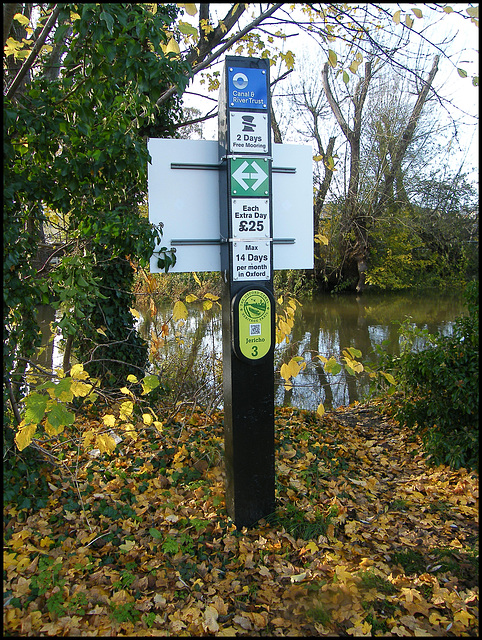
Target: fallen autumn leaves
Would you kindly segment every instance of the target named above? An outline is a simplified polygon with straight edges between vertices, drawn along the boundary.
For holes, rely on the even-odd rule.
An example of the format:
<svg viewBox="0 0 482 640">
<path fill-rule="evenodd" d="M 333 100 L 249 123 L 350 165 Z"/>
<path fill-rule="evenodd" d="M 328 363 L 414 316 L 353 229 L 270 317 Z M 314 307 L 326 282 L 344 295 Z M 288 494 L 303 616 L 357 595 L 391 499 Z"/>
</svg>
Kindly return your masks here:
<svg viewBox="0 0 482 640">
<path fill-rule="evenodd" d="M 417 437 L 392 420 L 377 414 L 374 405 L 359 405 L 319 417 L 309 412 L 285 407 L 276 411 L 277 463 L 277 513 L 253 529 L 237 532 L 225 512 L 222 461 L 222 415 L 205 416 L 200 410 L 185 424 L 181 418 L 163 433 L 120 445 L 121 451 L 94 459 L 71 452 L 70 466 L 77 466 L 77 482 L 82 500 L 65 474 L 52 470 L 47 477 L 51 491 L 46 508 L 26 511 L 5 504 L 4 594 L 4 631 L 6 635 L 44 636 L 305 636 L 309 635 L 478 636 L 478 474 L 446 467 L 427 468 Z"/>
</svg>

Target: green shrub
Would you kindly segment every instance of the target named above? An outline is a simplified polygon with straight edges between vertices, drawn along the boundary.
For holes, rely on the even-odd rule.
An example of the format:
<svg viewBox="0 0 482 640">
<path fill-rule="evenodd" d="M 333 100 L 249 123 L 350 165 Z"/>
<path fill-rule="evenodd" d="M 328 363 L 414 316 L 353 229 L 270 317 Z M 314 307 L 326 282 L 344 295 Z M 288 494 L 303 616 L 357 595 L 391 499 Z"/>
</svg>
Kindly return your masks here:
<svg viewBox="0 0 482 640">
<path fill-rule="evenodd" d="M 452 336 L 439 336 L 435 342 L 420 352 L 406 352 L 397 363 L 408 395 L 404 403 L 395 416 L 400 422 L 416 429 L 422 436 L 426 452 L 434 464 L 447 464 L 454 468 L 478 468 L 478 417 L 479 395 L 478 370 L 478 281 L 467 285 L 466 296 L 468 304 L 468 315 L 456 319 Z"/>
</svg>

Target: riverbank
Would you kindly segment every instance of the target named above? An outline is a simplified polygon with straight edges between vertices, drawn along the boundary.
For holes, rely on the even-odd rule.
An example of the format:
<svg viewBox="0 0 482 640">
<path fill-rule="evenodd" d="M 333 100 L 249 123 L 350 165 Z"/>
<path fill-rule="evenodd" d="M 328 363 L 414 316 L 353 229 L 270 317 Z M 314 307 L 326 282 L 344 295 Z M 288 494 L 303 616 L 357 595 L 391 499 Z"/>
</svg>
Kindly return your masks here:
<svg viewBox="0 0 482 640">
<path fill-rule="evenodd" d="M 197 411 L 178 415 L 159 435 L 147 431 L 135 442 L 122 441 L 112 455 L 94 456 L 65 449 L 64 468 L 43 471 L 49 485 L 48 505 L 41 509 L 20 510 L 12 504 L 5 505 L 5 586 L 4 628 L 7 635 L 215 635 L 266 636 L 347 635 L 478 635 L 477 474 L 426 465 L 419 439 L 371 404 L 346 407 L 319 417 L 314 413 L 287 407 L 276 409 L 276 438 L 277 512 L 251 529 L 237 532 L 224 509 L 222 414 Z M 87 429 L 88 418 L 76 427 Z"/>
</svg>

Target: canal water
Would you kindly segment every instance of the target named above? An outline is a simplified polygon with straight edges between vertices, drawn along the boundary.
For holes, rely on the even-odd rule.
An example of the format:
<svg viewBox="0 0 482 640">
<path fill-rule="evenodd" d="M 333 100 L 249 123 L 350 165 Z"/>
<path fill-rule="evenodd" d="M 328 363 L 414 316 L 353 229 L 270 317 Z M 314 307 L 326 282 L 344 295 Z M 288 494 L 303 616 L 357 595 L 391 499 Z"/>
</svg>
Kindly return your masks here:
<svg viewBox="0 0 482 640">
<path fill-rule="evenodd" d="M 377 362 L 377 344 L 389 353 L 398 355 L 400 351 L 399 324 L 406 320 L 415 328 L 424 329 L 433 334 L 450 335 L 456 317 L 467 312 L 461 295 L 434 292 L 426 293 L 402 293 L 380 294 L 366 293 L 358 297 L 351 295 L 322 295 L 302 302 L 296 313 L 295 322 L 289 344 L 276 345 L 275 354 L 275 405 L 280 406 L 293 406 L 314 411 L 322 401 L 327 411 L 364 399 L 369 389 L 369 377 L 365 374 L 354 376 L 348 374 L 344 368 L 337 375 L 327 374 L 315 356 L 319 354 L 327 358 L 334 356 L 340 363 L 343 349 L 353 347 L 362 353 L 360 361 Z M 166 341 L 159 349 L 158 357 L 152 368 L 153 373 L 172 376 L 178 371 L 177 383 L 184 386 L 183 392 L 199 397 L 199 403 L 208 401 L 222 408 L 221 372 L 222 350 L 220 310 L 203 311 L 199 304 L 187 304 L 189 314 L 185 324 L 171 327 Z M 39 311 L 39 320 L 46 348 L 38 359 L 43 366 L 62 366 L 62 355 L 58 339 L 52 341 L 49 324 L 54 318 L 51 307 L 42 307 Z M 173 304 L 166 304 L 153 319 L 146 310 L 140 318 L 138 328 L 144 338 L 149 339 L 155 326 L 160 327 L 172 314 Z M 303 357 L 308 366 L 293 380 L 293 389 L 287 390 L 279 373 L 280 365 L 295 356 Z M 198 393 L 196 386 L 202 387 L 202 393 Z"/>
<path fill-rule="evenodd" d="M 432 292 L 428 293 L 403 293 L 381 294 L 365 293 L 361 296 L 345 295 L 323 295 L 304 301 L 297 311 L 290 342 L 275 346 L 275 405 L 280 406 L 293 406 L 314 411 L 322 401 L 327 411 L 365 399 L 371 381 L 366 373 L 356 376 L 348 374 L 344 368 L 336 375 L 326 374 L 316 355 L 319 354 L 327 358 L 334 356 L 340 363 L 343 350 L 351 346 L 362 352 L 361 362 L 377 362 L 377 344 L 391 354 L 400 354 L 400 323 L 406 320 L 413 327 L 434 334 L 450 335 L 456 317 L 465 314 L 465 303 L 460 295 Z M 204 313 L 200 307 L 191 303 L 186 324 L 180 329 L 178 339 L 167 340 L 158 366 L 162 370 L 170 358 L 182 364 L 200 358 L 203 363 L 196 373 L 206 388 L 216 376 L 219 388 L 219 364 L 222 360 L 221 311 Z M 287 390 L 279 373 L 280 365 L 295 356 L 303 357 L 308 366 L 293 380 L 293 389 Z M 152 320 L 147 314 L 140 321 L 139 331 L 146 338 L 151 334 Z M 172 304 L 159 311 L 158 325 L 172 314 Z M 218 401 L 222 407 L 222 396 L 218 389 Z M 414 346 L 419 348 L 423 345 L 417 340 Z"/>
</svg>

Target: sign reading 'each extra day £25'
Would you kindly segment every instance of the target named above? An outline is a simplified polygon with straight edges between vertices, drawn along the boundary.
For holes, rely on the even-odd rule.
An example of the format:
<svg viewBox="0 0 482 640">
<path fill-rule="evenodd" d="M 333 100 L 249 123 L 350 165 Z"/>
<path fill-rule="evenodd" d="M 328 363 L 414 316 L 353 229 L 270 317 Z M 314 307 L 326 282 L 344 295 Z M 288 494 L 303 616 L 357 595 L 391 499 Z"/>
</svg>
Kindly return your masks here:
<svg viewBox="0 0 482 640">
<path fill-rule="evenodd" d="M 267 109 L 267 78 L 265 69 L 252 69 L 244 67 L 234 67 L 230 66 L 228 69 L 228 103 L 230 108 L 235 108 L 251 110 L 254 109 Z"/>
</svg>

